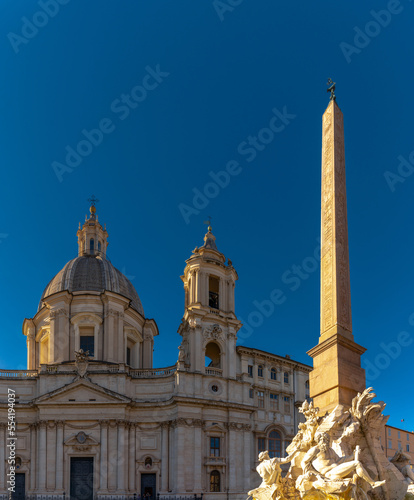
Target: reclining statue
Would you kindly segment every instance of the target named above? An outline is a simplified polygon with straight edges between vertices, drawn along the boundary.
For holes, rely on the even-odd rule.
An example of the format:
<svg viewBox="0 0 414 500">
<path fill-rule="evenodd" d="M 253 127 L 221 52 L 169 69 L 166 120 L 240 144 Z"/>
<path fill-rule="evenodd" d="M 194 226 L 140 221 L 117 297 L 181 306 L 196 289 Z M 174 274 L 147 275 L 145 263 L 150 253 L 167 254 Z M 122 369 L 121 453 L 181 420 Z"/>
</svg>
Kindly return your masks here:
<svg viewBox="0 0 414 500">
<path fill-rule="evenodd" d="M 300 485 L 304 483 L 304 479 L 309 479 L 313 473 L 315 479 L 312 486 L 330 493 L 336 489 L 344 490 L 344 487 L 348 487 L 354 474 L 358 477 L 369 483 L 372 488 L 376 488 L 385 484 L 385 481 L 374 481 L 370 476 L 359 460 L 360 448 L 358 445 L 355 450 L 355 457 L 350 456 L 346 457 L 339 457 L 332 447 L 330 447 L 330 437 L 328 433 L 323 432 L 316 437 L 317 445 L 312 447 L 306 454 L 302 462 L 303 476 L 298 478 L 297 483 L 300 490 Z M 307 481 L 307 487 L 309 487 L 309 482 Z"/>
</svg>

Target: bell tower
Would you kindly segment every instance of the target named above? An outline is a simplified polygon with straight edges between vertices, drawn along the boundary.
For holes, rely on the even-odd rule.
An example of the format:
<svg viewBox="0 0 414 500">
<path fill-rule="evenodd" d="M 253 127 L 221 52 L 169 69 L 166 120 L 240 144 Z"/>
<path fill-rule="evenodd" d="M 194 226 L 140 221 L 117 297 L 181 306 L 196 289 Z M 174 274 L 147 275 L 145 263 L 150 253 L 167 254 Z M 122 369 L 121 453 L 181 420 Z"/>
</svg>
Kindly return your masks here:
<svg viewBox="0 0 414 500">
<path fill-rule="evenodd" d="M 95 205 L 98 200 L 93 196 L 87 201 L 91 202 L 89 218 L 85 217 L 85 221 L 82 227 L 79 222 L 79 228 L 77 232 L 78 242 L 78 256 L 89 255 L 98 255 L 105 258 L 108 244 L 107 238 L 109 237 L 105 227 L 104 229 L 99 222 L 96 212 L 96 207 Z"/>
<path fill-rule="evenodd" d="M 184 284 L 185 296 L 185 310 L 183 319 L 178 331 L 182 337 L 182 343 L 180 347 L 179 365 L 189 371 L 232 378 L 236 378 L 236 348 L 237 332 L 242 325 L 235 315 L 234 289 L 238 276 L 232 264 L 217 248 L 215 239 L 210 224 L 204 239 L 204 246 L 194 248 L 191 256 L 186 262 L 184 274 L 181 278 Z"/>
</svg>

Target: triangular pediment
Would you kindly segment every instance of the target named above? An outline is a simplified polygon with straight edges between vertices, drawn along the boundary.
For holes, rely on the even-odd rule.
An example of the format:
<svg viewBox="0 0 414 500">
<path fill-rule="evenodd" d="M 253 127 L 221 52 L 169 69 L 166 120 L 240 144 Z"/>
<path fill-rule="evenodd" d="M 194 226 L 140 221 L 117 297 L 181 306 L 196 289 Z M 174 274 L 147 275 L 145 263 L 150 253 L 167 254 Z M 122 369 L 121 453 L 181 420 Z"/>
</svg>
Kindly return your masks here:
<svg viewBox="0 0 414 500">
<path fill-rule="evenodd" d="M 127 397 L 105 388 L 86 379 L 80 379 L 60 388 L 43 395 L 35 399 L 32 403 L 44 405 L 53 405 L 57 404 L 61 405 L 68 404 L 88 404 L 127 403 L 131 402 L 131 399 Z"/>
<path fill-rule="evenodd" d="M 210 427 L 208 427 L 208 431 L 211 432 L 225 432 L 225 428 L 221 425 L 218 423 L 212 423 Z"/>
</svg>

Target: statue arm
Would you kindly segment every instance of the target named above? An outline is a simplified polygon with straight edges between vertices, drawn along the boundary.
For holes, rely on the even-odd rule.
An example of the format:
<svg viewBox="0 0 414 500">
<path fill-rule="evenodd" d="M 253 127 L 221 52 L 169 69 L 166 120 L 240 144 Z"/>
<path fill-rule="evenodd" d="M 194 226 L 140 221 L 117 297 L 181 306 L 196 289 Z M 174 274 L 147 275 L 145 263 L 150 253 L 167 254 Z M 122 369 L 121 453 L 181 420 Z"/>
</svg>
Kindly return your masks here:
<svg viewBox="0 0 414 500">
<path fill-rule="evenodd" d="M 306 474 L 314 470 L 312 464 L 312 462 L 317 455 L 319 451 L 318 447 L 316 446 L 315 446 L 309 450 L 304 457 L 301 463 L 301 466 L 304 474 Z"/>
<path fill-rule="evenodd" d="M 298 452 L 296 449 L 295 451 L 286 457 L 281 459 L 279 459 L 279 463 L 283 464 L 290 463 Z"/>
</svg>

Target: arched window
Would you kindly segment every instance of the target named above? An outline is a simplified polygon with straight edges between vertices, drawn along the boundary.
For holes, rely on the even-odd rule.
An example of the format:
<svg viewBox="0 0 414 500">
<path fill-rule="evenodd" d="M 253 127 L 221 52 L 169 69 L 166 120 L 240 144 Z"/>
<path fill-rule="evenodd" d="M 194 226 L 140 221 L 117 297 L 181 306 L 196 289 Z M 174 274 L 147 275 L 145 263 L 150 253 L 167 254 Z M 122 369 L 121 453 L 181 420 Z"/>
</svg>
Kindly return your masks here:
<svg viewBox="0 0 414 500">
<path fill-rule="evenodd" d="M 216 309 L 219 309 L 219 280 L 218 278 L 213 276 L 209 276 L 209 307 Z"/>
<path fill-rule="evenodd" d="M 150 457 L 146 457 L 145 462 L 145 466 L 147 469 L 152 467 L 153 461 L 152 463 L 152 458 Z"/>
<path fill-rule="evenodd" d="M 213 470 L 210 474 L 210 492 L 220 492 L 220 472 L 216 470 Z"/>
<path fill-rule="evenodd" d="M 221 368 L 221 353 L 220 348 L 215 342 L 211 342 L 207 344 L 205 351 L 205 365 L 206 367 L 217 368 Z"/>
<path fill-rule="evenodd" d="M 101 251 L 101 243 L 102 242 L 98 241 L 98 251 Z"/>
<path fill-rule="evenodd" d="M 90 251 L 91 253 L 94 252 L 94 239 L 92 239 L 94 238 L 90 239 Z"/>
<path fill-rule="evenodd" d="M 289 384 L 289 374 L 288 372 L 284 372 L 284 382 L 285 384 Z"/>
<path fill-rule="evenodd" d="M 275 368 L 271 368 L 271 380 L 277 380 L 277 372 Z"/>
<path fill-rule="evenodd" d="M 258 453 L 262 452 L 267 450 L 271 458 L 286 456 L 288 455 L 286 449 L 289 445 L 291 443 L 290 439 L 284 437 L 279 431 L 275 430 L 271 430 L 267 435 L 263 435 L 258 437 L 257 442 L 257 447 Z"/>
<path fill-rule="evenodd" d="M 258 375 L 259 377 L 263 377 L 263 367 L 264 366 L 260 365 L 258 367 Z"/>
<path fill-rule="evenodd" d="M 269 456 L 272 458 L 277 457 L 281 458 L 281 452 L 282 446 L 281 448 L 282 443 L 281 436 L 277 431 L 272 431 L 269 435 Z"/>
</svg>

